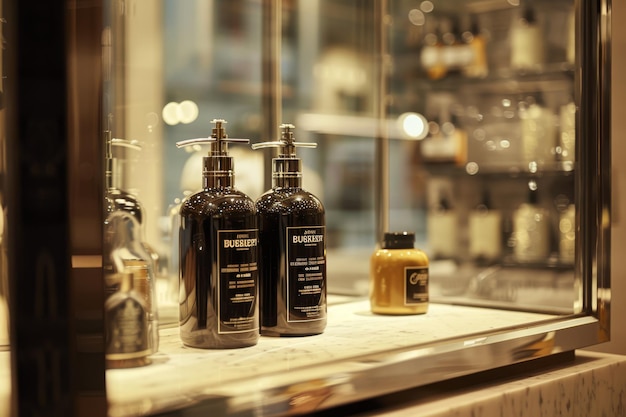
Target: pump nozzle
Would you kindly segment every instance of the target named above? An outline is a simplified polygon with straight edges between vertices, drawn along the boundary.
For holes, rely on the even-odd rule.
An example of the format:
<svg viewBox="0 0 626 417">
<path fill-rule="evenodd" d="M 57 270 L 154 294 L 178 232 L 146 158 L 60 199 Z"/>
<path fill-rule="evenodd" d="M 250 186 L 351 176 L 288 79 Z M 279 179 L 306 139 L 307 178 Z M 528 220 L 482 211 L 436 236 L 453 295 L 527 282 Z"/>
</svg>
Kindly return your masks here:
<svg viewBox="0 0 626 417">
<path fill-rule="evenodd" d="M 183 140 L 176 143 L 177 148 L 181 148 L 197 144 L 209 144 L 212 145 L 208 156 L 217 156 L 221 155 L 223 156 L 228 154 L 227 143 L 249 143 L 249 139 L 237 138 L 229 138 L 223 126 L 227 121 L 220 119 L 215 119 L 210 122 L 215 124 L 215 126 L 212 130 L 211 136 L 204 138 L 198 138 Z"/>
<path fill-rule="evenodd" d="M 215 124 L 211 136 L 204 138 L 197 138 L 180 141 L 176 143 L 177 148 L 182 148 L 188 146 L 199 144 L 209 144 L 210 148 L 208 155 L 203 158 L 203 186 L 211 188 L 219 186 L 233 186 L 233 159 L 228 153 L 227 143 L 249 143 L 249 139 L 237 138 L 229 138 L 223 126 L 227 122 L 222 119 L 215 119 L 210 122 Z"/>
<path fill-rule="evenodd" d="M 296 142 L 294 139 L 293 129 L 295 129 L 295 126 L 291 124 L 280 124 L 281 134 L 281 140 L 256 143 L 251 145 L 253 150 L 264 148 L 275 147 L 279 148 L 279 158 L 296 158 L 296 147 L 314 148 L 318 147 L 316 143 L 308 142 Z"/>
<path fill-rule="evenodd" d="M 113 147 L 123 147 L 134 150 L 140 151 L 142 149 L 137 140 L 128 140 L 116 138 L 113 138 L 111 130 L 104 130 L 105 140 L 105 180 L 107 189 L 116 186 L 114 179 L 115 175 L 119 176 L 119 167 L 116 167 L 116 158 L 113 157 Z"/>
<path fill-rule="evenodd" d="M 279 154 L 277 158 L 273 158 L 273 162 L 272 177 L 274 186 L 283 187 L 299 187 L 301 183 L 302 164 L 300 159 L 296 157 L 296 147 L 317 148 L 317 143 L 301 142 L 294 141 L 293 129 L 296 128 L 291 124 L 280 124 L 281 134 L 281 138 L 276 141 L 272 141 L 257 143 L 252 145 L 252 149 L 257 149 L 271 147 L 275 147 L 279 148 Z"/>
</svg>

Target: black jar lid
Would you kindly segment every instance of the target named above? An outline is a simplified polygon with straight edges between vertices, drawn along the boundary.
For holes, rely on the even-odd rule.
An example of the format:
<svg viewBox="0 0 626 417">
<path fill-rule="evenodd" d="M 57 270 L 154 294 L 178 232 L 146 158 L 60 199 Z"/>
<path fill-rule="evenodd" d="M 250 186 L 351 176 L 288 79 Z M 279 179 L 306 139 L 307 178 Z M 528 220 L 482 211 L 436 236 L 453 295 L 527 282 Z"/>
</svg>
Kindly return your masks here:
<svg viewBox="0 0 626 417">
<path fill-rule="evenodd" d="M 385 232 L 382 247 L 384 249 L 403 249 L 414 248 L 415 234 L 410 232 Z"/>
</svg>

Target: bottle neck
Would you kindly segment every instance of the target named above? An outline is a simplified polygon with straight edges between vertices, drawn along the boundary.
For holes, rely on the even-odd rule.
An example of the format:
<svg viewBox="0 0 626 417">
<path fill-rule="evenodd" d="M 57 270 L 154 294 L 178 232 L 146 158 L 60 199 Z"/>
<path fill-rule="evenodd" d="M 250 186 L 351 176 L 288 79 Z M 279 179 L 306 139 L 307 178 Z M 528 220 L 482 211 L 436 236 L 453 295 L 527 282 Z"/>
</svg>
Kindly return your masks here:
<svg viewBox="0 0 626 417">
<path fill-rule="evenodd" d="M 302 177 L 301 160 L 298 158 L 274 158 L 273 163 L 272 184 L 273 188 L 288 188 L 301 187 L 302 183 Z"/>
<path fill-rule="evenodd" d="M 234 180 L 232 176 L 223 176 L 209 175 L 203 177 L 203 188 L 229 188 L 234 186 Z"/>
<path fill-rule="evenodd" d="M 107 191 L 114 188 L 121 188 L 121 175 L 120 173 L 122 168 L 120 162 L 115 158 L 106 158 L 105 177 L 105 185 Z"/>
<path fill-rule="evenodd" d="M 217 188 L 234 187 L 234 180 L 233 159 L 229 156 L 212 156 L 203 158 L 203 188 Z"/>
</svg>

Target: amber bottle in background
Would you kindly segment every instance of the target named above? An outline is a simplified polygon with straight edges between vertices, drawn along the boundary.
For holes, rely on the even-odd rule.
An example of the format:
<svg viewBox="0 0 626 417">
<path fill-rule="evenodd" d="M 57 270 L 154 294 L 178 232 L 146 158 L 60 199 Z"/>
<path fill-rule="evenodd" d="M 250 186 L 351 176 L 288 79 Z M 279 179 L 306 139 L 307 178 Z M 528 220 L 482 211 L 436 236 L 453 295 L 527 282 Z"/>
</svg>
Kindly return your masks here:
<svg viewBox="0 0 626 417">
<path fill-rule="evenodd" d="M 477 17 L 474 14 L 470 19 L 470 29 L 462 33 L 462 40 L 469 47 L 471 59 L 469 64 L 465 65 L 463 69 L 464 75 L 471 78 L 483 78 L 487 76 L 489 72 L 487 57 L 487 41 L 481 31 L 479 26 Z"/>
</svg>

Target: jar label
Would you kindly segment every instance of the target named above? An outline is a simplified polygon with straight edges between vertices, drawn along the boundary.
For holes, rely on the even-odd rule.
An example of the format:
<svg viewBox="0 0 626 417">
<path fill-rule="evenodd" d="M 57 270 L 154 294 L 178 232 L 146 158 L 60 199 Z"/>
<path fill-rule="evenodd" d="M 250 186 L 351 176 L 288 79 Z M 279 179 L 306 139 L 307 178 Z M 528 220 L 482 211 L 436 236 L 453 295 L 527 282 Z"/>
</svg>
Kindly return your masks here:
<svg viewBox="0 0 626 417">
<path fill-rule="evenodd" d="M 287 269 L 287 322 L 296 322 L 320 320 L 326 318 L 326 268 L 325 245 L 325 226 L 299 226 L 299 227 L 286 227 L 287 251 L 286 255 Z"/>
<path fill-rule="evenodd" d="M 429 274 L 428 267 L 404 267 L 405 285 L 405 305 L 411 305 L 424 303 L 429 301 L 429 294 L 428 290 Z"/>
<path fill-rule="evenodd" d="M 257 309 L 258 279 L 257 251 L 258 229 L 248 229 L 246 230 L 218 230 L 218 262 L 219 280 L 217 280 L 218 313 L 218 334 L 250 332 L 258 329 L 258 317 L 255 313 Z"/>
</svg>

